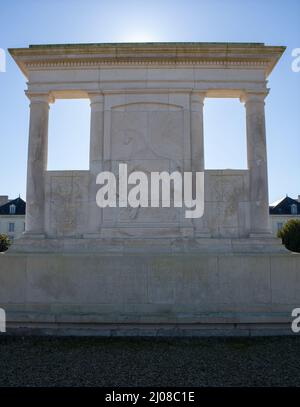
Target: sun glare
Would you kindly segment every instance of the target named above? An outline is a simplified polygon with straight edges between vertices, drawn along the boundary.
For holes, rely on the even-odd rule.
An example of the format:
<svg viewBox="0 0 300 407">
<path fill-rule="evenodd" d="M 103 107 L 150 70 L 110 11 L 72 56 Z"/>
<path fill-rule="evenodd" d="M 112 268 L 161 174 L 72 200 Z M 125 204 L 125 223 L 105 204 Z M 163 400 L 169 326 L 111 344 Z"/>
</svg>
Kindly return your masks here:
<svg viewBox="0 0 300 407">
<path fill-rule="evenodd" d="M 122 37 L 122 41 L 127 42 L 159 42 L 157 36 L 152 33 L 148 32 L 138 31 L 127 31 L 125 35 L 123 36 Z"/>
</svg>

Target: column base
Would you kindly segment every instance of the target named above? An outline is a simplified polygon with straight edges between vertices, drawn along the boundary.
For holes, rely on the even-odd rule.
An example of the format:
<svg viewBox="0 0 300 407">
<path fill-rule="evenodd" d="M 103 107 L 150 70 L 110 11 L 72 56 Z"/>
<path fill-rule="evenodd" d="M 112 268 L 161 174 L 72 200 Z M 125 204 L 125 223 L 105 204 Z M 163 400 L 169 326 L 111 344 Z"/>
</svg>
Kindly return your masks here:
<svg viewBox="0 0 300 407">
<path fill-rule="evenodd" d="M 253 232 L 255 233 L 250 233 L 249 236 L 251 238 L 274 238 L 274 234 L 273 236 L 271 232 Z"/>
<path fill-rule="evenodd" d="M 47 236 L 43 233 L 36 233 L 28 232 L 24 232 L 21 238 L 25 238 L 28 239 L 26 238 L 35 239 L 45 239 L 46 237 Z"/>
<path fill-rule="evenodd" d="M 209 232 L 199 232 L 195 231 L 195 238 L 211 238 L 211 233 Z"/>
<path fill-rule="evenodd" d="M 16 239 L 9 249 L 9 252 L 28 253 L 43 253 L 41 252 L 53 253 L 116 253 L 120 255 L 136 253 L 142 254 L 149 253 L 165 254 L 166 253 L 177 255 L 181 253 L 198 254 L 215 254 L 219 253 L 231 255 L 233 254 L 258 253 L 288 253 L 287 249 L 282 244 L 280 239 L 274 237 L 238 238 L 182 237 L 156 237 L 141 238 L 105 237 L 91 234 L 84 237 L 72 238 L 65 237 L 61 238 L 44 238 L 37 235 L 31 236 L 27 235 L 22 238 Z"/>
</svg>

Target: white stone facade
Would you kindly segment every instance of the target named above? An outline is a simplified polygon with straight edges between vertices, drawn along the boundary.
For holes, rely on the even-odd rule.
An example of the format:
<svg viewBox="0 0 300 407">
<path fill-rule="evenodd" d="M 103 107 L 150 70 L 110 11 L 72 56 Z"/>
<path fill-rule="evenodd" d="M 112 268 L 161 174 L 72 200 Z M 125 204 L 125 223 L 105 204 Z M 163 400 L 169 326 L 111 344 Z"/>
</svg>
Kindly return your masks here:
<svg viewBox="0 0 300 407">
<path fill-rule="evenodd" d="M 260 44 L 159 43 L 155 44 L 101 44 L 33 47 L 9 50 L 28 80 L 27 95 L 31 101 L 27 185 L 26 235 L 10 250 L 0 257 L 0 304 L 7 311 L 8 329 L 36 329 L 46 332 L 105 335 L 214 334 L 230 334 L 239 335 L 291 333 L 291 310 L 300 306 L 300 255 L 288 252 L 270 232 L 269 218 L 267 165 L 264 102 L 268 93 L 267 78 L 285 48 Z M 180 170 L 205 171 L 205 200 L 204 217 L 197 219 L 185 219 L 180 208 L 101 208 L 96 207 L 96 175 L 104 169 L 116 169 L 118 162 L 128 163 L 130 169 L 143 171 Z M 47 148 L 49 103 L 59 98 L 90 98 L 91 100 L 90 163 L 89 171 L 47 171 Z M 238 97 L 245 105 L 248 168 L 244 170 L 205 170 L 204 154 L 203 105 L 208 97 Z"/>
<path fill-rule="evenodd" d="M 300 214 L 298 215 L 270 215 L 270 221 L 272 233 L 276 237 L 278 232 L 289 220 L 293 219 L 300 220 Z"/>
<path fill-rule="evenodd" d="M 28 80 L 27 96 L 31 100 L 27 186 L 26 238 L 53 239 L 76 238 L 113 239 L 161 237 L 176 238 L 222 238 L 233 239 L 258 238 L 270 236 L 264 101 L 268 93 L 267 78 L 285 48 L 257 44 L 158 43 L 154 44 L 105 44 L 50 46 L 34 46 L 24 49 L 9 50 Z M 114 170 L 119 162 L 127 163 L 131 171 L 202 171 L 206 169 L 204 161 L 203 106 L 207 97 L 222 97 L 239 98 L 245 105 L 245 118 L 247 125 L 247 146 L 248 170 L 209 170 L 205 171 L 205 202 L 204 215 L 200 220 L 185 220 L 182 209 L 140 208 L 99 209 L 96 205 L 96 175 L 103 169 Z M 91 102 L 90 162 L 89 171 L 47 171 L 47 148 L 49 104 L 60 98 L 89 98 Z"/>
<path fill-rule="evenodd" d="M 8 235 L 11 240 L 13 240 L 21 237 L 23 234 L 25 230 L 25 215 L 0 215 L 0 234 L 4 234 Z"/>
</svg>

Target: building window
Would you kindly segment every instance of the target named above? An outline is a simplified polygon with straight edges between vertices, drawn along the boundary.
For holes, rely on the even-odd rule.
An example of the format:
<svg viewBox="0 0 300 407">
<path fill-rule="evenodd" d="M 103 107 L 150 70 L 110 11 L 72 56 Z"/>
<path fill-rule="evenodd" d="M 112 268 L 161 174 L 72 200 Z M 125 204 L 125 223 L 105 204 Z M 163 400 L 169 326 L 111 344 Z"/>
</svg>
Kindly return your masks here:
<svg viewBox="0 0 300 407">
<path fill-rule="evenodd" d="M 281 222 L 277 223 L 277 231 L 280 231 L 282 229 L 283 225 L 283 224 L 284 223 Z"/>
<path fill-rule="evenodd" d="M 298 211 L 297 210 L 297 205 L 296 204 L 292 204 L 291 207 L 291 214 L 293 215 L 297 215 Z"/>
<path fill-rule="evenodd" d="M 9 213 L 11 214 L 15 214 L 16 212 L 16 206 L 13 204 L 9 206 Z"/>
<path fill-rule="evenodd" d="M 15 223 L 9 223 L 8 227 L 8 231 L 10 232 L 14 232 L 15 230 Z"/>
</svg>

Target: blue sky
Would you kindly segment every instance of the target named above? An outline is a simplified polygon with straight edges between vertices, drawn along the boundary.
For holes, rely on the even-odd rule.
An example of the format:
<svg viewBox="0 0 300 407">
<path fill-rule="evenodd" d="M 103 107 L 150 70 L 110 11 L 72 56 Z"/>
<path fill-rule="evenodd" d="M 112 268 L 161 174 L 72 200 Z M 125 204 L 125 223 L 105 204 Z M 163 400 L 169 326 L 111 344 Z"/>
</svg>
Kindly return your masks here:
<svg viewBox="0 0 300 407">
<path fill-rule="evenodd" d="M 171 1 L 167 0 L 136 1 L 66 0 L 0 0 L 0 48 L 26 47 L 30 44 L 102 42 L 191 41 L 218 42 L 262 42 L 272 45 L 284 45 L 288 48 L 269 79 L 270 94 L 266 100 L 266 112 L 270 202 L 286 194 L 295 197 L 300 193 L 300 74 L 292 71 L 292 50 L 300 47 L 300 0 L 294 0 L 202 0 Z M 6 72 L 0 75 L 0 195 L 9 195 L 12 199 L 20 194 L 25 198 L 26 167 L 29 111 L 27 99 L 24 94 L 27 81 L 7 53 Z M 207 168 L 245 168 L 246 163 L 245 124 L 244 107 L 235 100 L 218 101 L 209 99 L 205 104 L 205 155 Z M 86 168 L 88 164 L 89 106 L 87 101 L 60 101 L 51 107 L 49 137 L 49 169 Z M 59 155 L 57 148 L 58 144 L 62 148 Z M 72 145 L 72 155 L 67 149 Z"/>
</svg>

